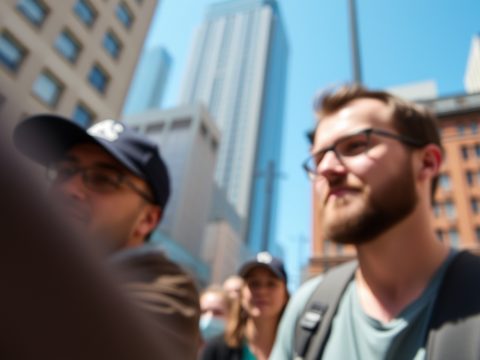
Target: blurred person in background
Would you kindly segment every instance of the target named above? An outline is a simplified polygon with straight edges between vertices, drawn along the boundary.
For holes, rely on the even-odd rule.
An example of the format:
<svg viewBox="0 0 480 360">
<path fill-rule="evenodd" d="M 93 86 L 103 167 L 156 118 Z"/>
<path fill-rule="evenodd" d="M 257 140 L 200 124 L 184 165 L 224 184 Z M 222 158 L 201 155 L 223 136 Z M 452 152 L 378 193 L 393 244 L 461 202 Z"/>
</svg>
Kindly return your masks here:
<svg viewBox="0 0 480 360">
<path fill-rule="evenodd" d="M 241 289 L 244 283 L 243 278 L 237 275 L 232 275 L 227 278 L 223 283 L 223 288 L 227 293 L 228 297 L 233 300 L 238 299 L 239 299 L 240 295 Z"/>
<path fill-rule="evenodd" d="M 200 331 L 202 336 L 202 340 L 206 342 L 224 333 L 231 306 L 231 301 L 223 288 L 217 285 L 211 285 L 200 294 L 200 307 L 201 311 L 200 322 Z"/>
<path fill-rule="evenodd" d="M 245 359 L 264 360 L 268 358 L 274 342 L 278 325 L 284 309 L 289 299 L 287 287 L 287 275 L 282 261 L 266 252 L 261 252 L 252 260 L 247 262 L 240 268 L 238 275 L 243 278 L 244 283 L 242 287 L 239 301 L 234 303 L 225 333 L 207 343 L 201 355 L 201 360 L 240 360 Z"/>
<path fill-rule="evenodd" d="M 59 206 L 69 223 L 86 238 L 95 250 L 108 260 L 109 264 L 122 275 L 123 287 L 128 295 L 154 325 L 157 336 L 170 348 L 169 359 L 192 359 L 196 357 L 199 335 L 198 325 L 199 317 L 198 295 L 194 282 L 178 265 L 167 259 L 161 250 L 144 244 L 161 220 L 170 194 L 170 183 L 167 169 L 156 144 L 119 122 L 112 120 L 104 120 L 85 130 L 70 120 L 56 115 L 44 114 L 30 117 L 17 126 L 14 133 L 14 142 L 22 153 L 36 162 L 46 167 L 50 186 L 50 193 L 55 205 Z"/>
</svg>

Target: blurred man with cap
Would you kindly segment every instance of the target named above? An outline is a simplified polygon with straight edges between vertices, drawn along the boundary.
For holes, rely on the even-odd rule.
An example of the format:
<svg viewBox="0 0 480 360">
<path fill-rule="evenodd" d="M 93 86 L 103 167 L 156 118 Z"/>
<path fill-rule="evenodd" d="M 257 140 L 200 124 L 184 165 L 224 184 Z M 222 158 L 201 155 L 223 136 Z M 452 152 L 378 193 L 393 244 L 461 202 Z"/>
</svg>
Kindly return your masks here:
<svg viewBox="0 0 480 360">
<path fill-rule="evenodd" d="M 18 125 L 14 133 L 14 142 L 22 153 L 36 162 L 46 167 L 52 195 L 71 224 L 85 234 L 93 243 L 125 277 L 125 287 L 135 302 L 156 322 L 159 336 L 171 337 L 172 357 L 186 359 L 195 358 L 196 348 L 192 344 L 198 344 L 198 324 L 199 312 L 198 295 L 192 279 L 177 265 L 168 260 L 159 249 L 143 245 L 161 219 L 170 194 L 168 171 L 159 153 L 158 146 L 120 122 L 105 119 L 86 130 L 67 119 L 56 115 L 44 114 L 30 117 Z"/>
</svg>

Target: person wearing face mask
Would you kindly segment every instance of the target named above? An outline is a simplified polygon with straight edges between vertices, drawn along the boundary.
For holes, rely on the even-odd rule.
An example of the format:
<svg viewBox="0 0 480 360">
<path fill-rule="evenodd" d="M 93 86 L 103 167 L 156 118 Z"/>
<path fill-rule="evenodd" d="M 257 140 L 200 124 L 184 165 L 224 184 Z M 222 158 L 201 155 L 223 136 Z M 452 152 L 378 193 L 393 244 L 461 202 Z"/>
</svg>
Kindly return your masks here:
<svg viewBox="0 0 480 360">
<path fill-rule="evenodd" d="M 206 342 L 222 334 L 225 330 L 226 323 L 230 309 L 231 302 L 226 292 L 221 287 L 213 285 L 203 291 L 200 297 L 200 305 L 201 311 L 200 324 L 199 322 L 202 339 L 205 343 Z"/>
<path fill-rule="evenodd" d="M 289 298 L 287 287 L 287 275 L 282 261 L 266 252 L 261 252 L 252 260 L 247 262 L 240 268 L 238 275 L 244 279 L 244 283 L 241 289 L 239 301 L 233 303 L 229 318 L 223 336 L 219 336 L 207 342 L 201 354 L 201 360 L 268 360 L 274 342 L 279 321 Z"/>
</svg>

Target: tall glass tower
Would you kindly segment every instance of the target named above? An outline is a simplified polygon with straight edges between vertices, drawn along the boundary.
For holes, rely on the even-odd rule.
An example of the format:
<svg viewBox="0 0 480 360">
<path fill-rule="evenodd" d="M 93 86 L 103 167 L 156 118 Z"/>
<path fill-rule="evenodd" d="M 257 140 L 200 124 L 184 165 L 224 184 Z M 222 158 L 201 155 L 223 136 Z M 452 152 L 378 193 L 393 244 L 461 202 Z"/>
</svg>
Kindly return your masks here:
<svg viewBox="0 0 480 360">
<path fill-rule="evenodd" d="M 221 140 L 215 178 L 216 184 L 222 191 L 217 194 L 223 194 L 242 220 L 240 234 L 252 251 L 271 249 L 274 233 L 277 196 L 277 178 L 279 170 L 282 135 L 288 53 L 287 41 L 277 1 L 273 0 L 233 0 L 212 5 L 208 8 L 204 21 L 196 32 L 180 99 L 183 104 L 202 102 L 207 106 L 221 132 Z M 223 214 L 214 212 L 213 217 L 218 218 Z"/>
</svg>

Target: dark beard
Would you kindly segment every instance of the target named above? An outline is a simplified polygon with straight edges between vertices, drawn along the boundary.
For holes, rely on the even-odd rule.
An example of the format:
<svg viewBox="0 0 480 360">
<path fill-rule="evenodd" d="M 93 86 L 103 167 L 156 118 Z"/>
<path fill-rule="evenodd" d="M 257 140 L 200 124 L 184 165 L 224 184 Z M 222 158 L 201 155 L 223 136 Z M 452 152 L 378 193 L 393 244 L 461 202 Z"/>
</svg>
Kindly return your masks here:
<svg viewBox="0 0 480 360">
<path fill-rule="evenodd" d="M 369 242 L 373 240 L 378 236 L 404 219 L 413 211 L 417 204 L 418 198 L 415 189 L 413 175 L 410 167 L 405 167 L 409 169 L 403 175 L 395 178 L 379 193 L 375 194 L 369 199 L 365 209 L 361 214 L 329 227 L 324 227 L 324 239 L 332 241 L 336 243 L 343 244 L 361 245 Z"/>
</svg>

